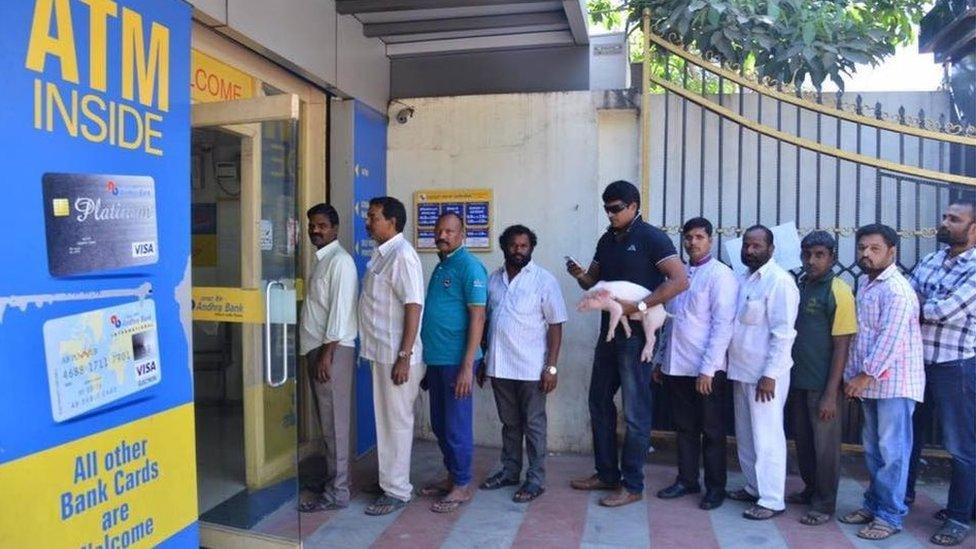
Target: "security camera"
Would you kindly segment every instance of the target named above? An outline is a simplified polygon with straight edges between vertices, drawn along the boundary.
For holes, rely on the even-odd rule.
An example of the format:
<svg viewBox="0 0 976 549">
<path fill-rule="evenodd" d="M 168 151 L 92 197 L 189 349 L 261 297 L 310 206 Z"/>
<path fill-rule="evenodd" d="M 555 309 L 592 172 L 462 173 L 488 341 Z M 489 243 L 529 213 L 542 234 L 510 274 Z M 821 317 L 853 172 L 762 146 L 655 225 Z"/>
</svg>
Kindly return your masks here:
<svg viewBox="0 0 976 549">
<path fill-rule="evenodd" d="M 414 114 L 414 109 L 411 107 L 407 107 L 398 111 L 396 115 L 396 119 L 399 124 L 405 124 Z"/>
</svg>

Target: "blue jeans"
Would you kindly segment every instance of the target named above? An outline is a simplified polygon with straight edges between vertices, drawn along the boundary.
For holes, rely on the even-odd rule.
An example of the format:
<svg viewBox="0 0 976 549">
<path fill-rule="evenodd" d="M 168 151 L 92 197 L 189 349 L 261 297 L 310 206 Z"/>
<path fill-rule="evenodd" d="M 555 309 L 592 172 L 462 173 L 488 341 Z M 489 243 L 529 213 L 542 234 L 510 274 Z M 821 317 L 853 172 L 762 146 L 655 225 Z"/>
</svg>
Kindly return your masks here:
<svg viewBox="0 0 976 549">
<path fill-rule="evenodd" d="M 640 362 L 640 353 L 646 339 L 640 325 L 633 325 L 633 335 L 627 339 L 619 332 L 609 344 L 601 339 L 596 347 L 589 393 L 589 405 L 594 447 L 595 467 L 599 478 L 606 483 L 621 482 L 624 488 L 632 493 L 642 493 L 644 476 L 643 468 L 649 447 L 652 419 L 651 365 Z M 613 399 L 618 389 L 622 389 L 623 404 L 626 426 L 624 445 L 619 460 L 616 439 L 617 412 Z"/>
<path fill-rule="evenodd" d="M 976 494 L 976 357 L 962 360 L 930 365 L 926 367 L 927 383 L 930 387 L 936 415 L 942 430 L 942 442 L 945 449 L 952 457 L 952 468 L 947 507 L 949 518 L 967 526 L 973 514 L 974 498 Z"/>
<path fill-rule="evenodd" d="M 460 486 L 470 484 L 472 477 L 471 469 L 473 450 L 473 400 L 471 395 L 458 400 L 454 394 L 455 380 L 460 369 L 460 366 L 435 366 L 429 365 L 426 371 L 430 405 L 430 418 L 432 429 L 436 437 L 443 456 L 443 462 L 453 483 Z M 473 370 L 477 371 L 478 363 Z"/>
<path fill-rule="evenodd" d="M 904 501 L 912 443 L 912 415 L 916 401 L 906 398 L 887 398 L 883 399 L 866 399 L 861 402 L 864 419 L 862 429 L 862 440 L 867 468 L 870 475 L 870 485 L 864 496 L 863 506 L 877 518 L 899 529 L 908 510 Z"/>
</svg>

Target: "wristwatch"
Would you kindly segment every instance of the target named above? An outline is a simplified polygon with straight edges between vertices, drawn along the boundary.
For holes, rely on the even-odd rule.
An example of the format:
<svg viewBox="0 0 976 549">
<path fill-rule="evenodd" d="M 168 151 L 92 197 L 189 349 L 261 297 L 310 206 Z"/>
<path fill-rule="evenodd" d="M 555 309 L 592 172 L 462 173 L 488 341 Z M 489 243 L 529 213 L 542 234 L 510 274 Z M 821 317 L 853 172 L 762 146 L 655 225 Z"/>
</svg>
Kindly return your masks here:
<svg viewBox="0 0 976 549">
<path fill-rule="evenodd" d="M 412 351 L 400 351 L 397 353 L 397 357 L 401 359 L 409 358 L 412 354 Z"/>
<path fill-rule="evenodd" d="M 545 373 L 547 373 L 551 375 L 556 375 L 557 373 L 557 367 L 554 365 L 549 365 L 544 368 Z"/>
<path fill-rule="evenodd" d="M 637 310 L 642 313 L 646 311 L 648 307 L 645 301 L 639 301 L 637 304 Z"/>
</svg>

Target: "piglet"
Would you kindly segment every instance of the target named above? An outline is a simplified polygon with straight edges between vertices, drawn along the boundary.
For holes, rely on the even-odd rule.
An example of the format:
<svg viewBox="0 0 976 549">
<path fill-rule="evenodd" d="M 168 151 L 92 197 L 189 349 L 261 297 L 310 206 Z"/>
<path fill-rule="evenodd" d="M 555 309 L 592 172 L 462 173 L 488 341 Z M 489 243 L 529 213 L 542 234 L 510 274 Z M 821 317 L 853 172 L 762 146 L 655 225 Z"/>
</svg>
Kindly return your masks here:
<svg viewBox="0 0 976 549">
<path fill-rule="evenodd" d="M 578 311 L 600 310 L 608 312 L 610 317 L 606 341 L 611 341 L 623 314 L 623 307 L 617 300 L 637 302 L 646 298 L 651 292 L 642 286 L 626 281 L 600 281 L 585 293 L 577 307 Z M 647 309 L 644 313 L 637 312 L 629 316 L 630 320 L 641 320 L 647 341 L 641 353 L 641 361 L 646 363 L 651 361 L 655 342 L 655 333 L 664 323 L 668 315 L 662 305 L 657 305 Z M 631 337 L 631 330 L 629 322 L 623 322 L 622 326 L 627 337 Z"/>
</svg>

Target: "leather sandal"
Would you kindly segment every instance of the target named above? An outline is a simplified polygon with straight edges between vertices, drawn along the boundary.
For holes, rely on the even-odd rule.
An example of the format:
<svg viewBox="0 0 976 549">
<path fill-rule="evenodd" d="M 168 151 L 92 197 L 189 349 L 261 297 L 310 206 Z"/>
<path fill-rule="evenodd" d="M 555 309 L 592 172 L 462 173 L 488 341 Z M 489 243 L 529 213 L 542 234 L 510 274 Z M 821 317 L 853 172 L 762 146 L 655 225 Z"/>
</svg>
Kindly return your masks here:
<svg viewBox="0 0 976 549">
<path fill-rule="evenodd" d="M 756 504 L 751 507 L 742 513 L 743 517 L 752 520 L 758 521 L 771 519 L 785 512 L 785 510 L 773 510 L 757 504 Z"/>
<path fill-rule="evenodd" d="M 837 519 L 842 523 L 855 525 L 868 524 L 874 520 L 874 515 L 865 509 L 859 509 Z"/>
<path fill-rule="evenodd" d="M 863 539 L 878 541 L 884 540 L 899 532 L 899 529 L 881 520 L 876 519 L 857 532 L 857 536 Z"/>
<path fill-rule="evenodd" d="M 942 546 L 953 546 L 961 544 L 968 535 L 970 528 L 954 520 L 946 520 L 943 525 L 936 533 L 931 536 L 929 541 L 934 544 Z"/>
</svg>

